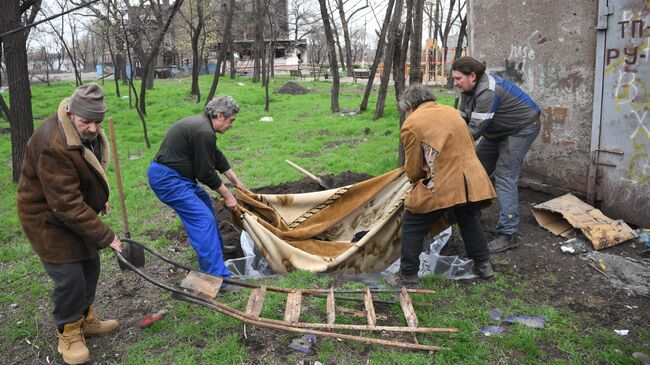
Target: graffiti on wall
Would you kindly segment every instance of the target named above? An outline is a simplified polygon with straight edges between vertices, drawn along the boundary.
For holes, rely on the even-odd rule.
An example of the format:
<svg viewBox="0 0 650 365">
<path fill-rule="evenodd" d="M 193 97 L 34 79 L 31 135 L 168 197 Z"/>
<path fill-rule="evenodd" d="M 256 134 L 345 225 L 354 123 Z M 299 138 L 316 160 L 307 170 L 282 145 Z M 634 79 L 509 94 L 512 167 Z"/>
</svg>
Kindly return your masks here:
<svg viewBox="0 0 650 365">
<path fill-rule="evenodd" d="M 613 97 L 615 105 L 615 112 L 621 120 L 632 125 L 629 144 L 632 148 L 632 155 L 627 161 L 627 178 L 640 185 L 650 183 L 650 117 L 648 113 L 650 106 L 647 69 L 650 56 L 650 15 L 645 11 L 623 10 L 616 28 L 610 31 L 614 32 L 615 42 L 610 43 L 621 47 L 610 47 L 605 50 L 605 75 L 613 81 Z"/>
<path fill-rule="evenodd" d="M 508 56 L 504 61 L 504 67 L 500 69 L 492 69 L 492 73 L 499 76 L 510 80 L 518 84 L 521 84 L 526 81 L 526 62 L 535 60 L 535 50 L 531 42 L 534 37 L 538 35 L 539 31 L 534 31 L 526 40 L 523 44 L 510 44 L 510 52 Z M 542 43 L 546 40 L 544 39 Z"/>
</svg>

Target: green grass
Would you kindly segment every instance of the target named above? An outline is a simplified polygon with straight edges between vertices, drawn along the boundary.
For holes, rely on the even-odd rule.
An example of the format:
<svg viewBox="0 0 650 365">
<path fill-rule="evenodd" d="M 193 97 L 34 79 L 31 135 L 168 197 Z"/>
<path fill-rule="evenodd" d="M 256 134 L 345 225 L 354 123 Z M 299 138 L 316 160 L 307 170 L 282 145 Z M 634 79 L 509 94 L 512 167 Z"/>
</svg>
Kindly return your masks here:
<svg viewBox="0 0 650 365">
<path fill-rule="evenodd" d="M 560 309 L 526 296 L 524 286 L 512 273 L 501 273 L 494 280 L 468 285 L 436 277 L 424 277 L 424 287 L 438 292 L 433 296 L 413 295 L 414 301 L 431 304 L 416 307 L 421 326 L 460 328 L 459 334 L 418 335 L 420 343 L 449 347 L 448 351 L 429 353 L 398 351 L 376 346 L 319 338 L 312 360 L 340 364 L 595 364 L 632 364 L 630 353 L 643 350 L 650 341 L 648 332 L 639 332 L 627 337 L 617 336 L 608 328 L 586 325 L 590 321 L 582 314 Z M 284 162 L 287 158 L 318 174 L 337 174 L 347 170 L 376 176 L 397 167 L 398 117 L 393 94 L 388 95 L 385 116 L 377 121 L 372 119 L 376 93 L 371 96 L 368 112 L 353 116 L 332 115 L 329 111 L 329 83 L 305 81 L 302 85 L 319 91 L 297 96 L 271 94 L 270 113 L 263 112 L 264 90 L 247 78 L 220 80 L 218 93 L 231 94 L 242 106 L 232 130 L 218 137 L 218 144 L 244 183 L 251 189 L 300 179 L 304 177 Z M 109 112 L 115 123 L 120 163 L 132 236 L 164 251 L 170 244 L 164 237 L 153 240 L 148 238 L 151 232 L 176 232 L 181 223 L 153 194 L 147 184 L 146 170 L 169 126 L 182 117 L 200 112 L 203 104 L 195 104 L 188 94 L 190 81 L 182 80 L 156 81 L 155 89 L 147 93 L 147 125 L 152 148 L 146 148 L 139 118 L 126 99 L 116 97 L 113 82 L 104 84 Z M 301 353 L 269 352 L 266 359 L 253 358 L 252 350 L 243 345 L 243 324 L 237 320 L 200 306 L 172 300 L 168 294 L 161 292 L 170 315 L 143 331 L 131 333 L 118 350 L 124 356 L 113 360 L 110 348 L 102 355 L 93 355 L 93 360 L 109 363 L 117 361 L 127 364 L 184 364 L 295 363 L 304 358 Z M 0 330 L 0 360 L 10 357 L 7 349 L 28 339 L 47 352 L 53 337 L 44 333 L 48 327 L 49 295 L 52 285 L 21 231 L 15 211 L 16 184 L 11 181 L 11 147 L 9 134 L 0 134 L 0 247 L 0 311 L 4 325 Z M 513 324 L 503 336 L 484 337 L 479 331 L 480 327 L 494 324 L 487 315 L 491 308 L 499 308 L 504 315 L 538 315 L 547 317 L 546 328 L 541 331 Z M 73 93 L 74 83 L 58 82 L 49 87 L 41 85 L 32 87 L 35 124 L 56 110 L 61 100 Z M 295 288 L 325 288 L 332 283 L 328 277 L 300 271 L 265 284 Z M 341 109 L 356 110 L 361 101 L 363 86 L 344 83 L 341 87 Z M 285 297 L 268 292 L 262 314 L 272 318 L 282 318 Z M 109 201 L 114 211 L 103 219 L 117 231 L 121 230 L 114 172 L 112 167 L 108 174 L 113 190 Z M 323 320 L 325 304 L 323 299 L 306 299 L 302 320 Z M 272 346 L 284 349 L 296 335 L 267 330 L 275 335 Z M 119 272 L 109 253 L 105 250 L 102 278 Z M 225 299 L 234 307 L 242 309 L 246 306 L 246 296 L 229 295 Z M 337 323 L 364 323 L 363 319 L 338 315 Z M 453 94 L 438 91 L 439 102 L 453 104 Z M 283 85 L 289 78 L 278 77 L 270 86 L 273 91 Z M 207 94 L 210 78 L 202 77 L 201 84 L 203 95 Z M 187 250 L 182 256 L 183 261 L 193 263 L 193 251 Z M 396 318 L 401 318 L 398 305 L 389 309 Z M 362 305 L 341 303 L 347 307 L 362 310 Z M 273 116 L 273 122 L 259 122 L 265 116 Z M 360 284 L 342 284 L 347 288 L 359 288 Z M 6 121 L 0 120 L 0 128 L 10 128 Z"/>
</svg>

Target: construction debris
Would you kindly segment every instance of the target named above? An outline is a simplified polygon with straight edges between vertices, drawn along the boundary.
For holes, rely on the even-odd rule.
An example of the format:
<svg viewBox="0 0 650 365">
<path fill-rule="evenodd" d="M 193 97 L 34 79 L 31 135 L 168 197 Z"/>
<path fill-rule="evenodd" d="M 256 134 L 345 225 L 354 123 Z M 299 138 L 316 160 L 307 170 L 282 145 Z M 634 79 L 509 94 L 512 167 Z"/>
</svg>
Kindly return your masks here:
<svg viewBox="0 0 650 365">
<path fill-rule="evenodd" d="M 594 249 L 599 250 L 613 246 L 636 237 L 636 233 L 622 220 L 613 220 L 607 217 L 599 210 L 583 202 L 572 194 L 567 194 L 546 202 L 533 206 L 532 211 L 539 225 L 557 235 L 567 237 L 576 228 L 582 231 L 592 243 Z"/>
<path fill-rule="evenodd" d="M 629 293 L 634 293 L 645 296 L 650 295 L 650 265 L 642 261 L 636 260 L 629 258 L 593 251 L 585 256 L 591 267 L 600 272 L 615 288 L 624 290 Z M 599 269 L 596 265 L 600 266 Z"/>
<path fill-rule="evenodd" d="M 371 289 L 367 286 L 361 290 L 308 289 L 300 290 L 250 284 L 242 281 L 215 277 L 206 273 L 197 271 L 163 256 L 151 248 L 137 241 L 126 239 L 130 243 L 138 246 L 164 261 L 180 268 L 187 270 L 188 274 L 182 282 L 180 288 L 158 281 L 127 261 L 119 252 L 115 251 L 118 260 L 149 282 L 172 293 L 172 297 L 205 306 L 251 325 L 285 331 L 334 338 L 384 346 L 413 350 L 434 351 L 445 350 L 445 347 L 419 344 L 415 335 L 419 333 L 458 333 L 458 328 L 441 328 L 419 327 L 416 313 L 409 294 L 433 294 L 433 291 L 401 288 L 400 290 Z M 397 294 L 399 302 L 406 319 L 407 327 L 378 325 L 375 310 L 376 304 L 392 304 L 396 302 L 375 299 L 374 295 L 388 292 Z M 368 325 L 336 324 L 336 301 L 354 301 L 364 303 Z M 327 323 L 301 322 L 300 317 L 304 296 L 326 297 Z M 217 300 L 223 284 L 252 289 L 244 311 L 232 308 Z M 261 317 L 266 292 L 273 292 L 287 295 L 284 320 Z M 383 337 L 388 334 L 411 333 L 414 343 L 370 337 L 363 333 L 381 333 Z M 342 293 L 361 294 L 364 298 L 334 295 Z M 353 335 L 342 332 L 361 331 L 361 335 Z"/>
</svg>

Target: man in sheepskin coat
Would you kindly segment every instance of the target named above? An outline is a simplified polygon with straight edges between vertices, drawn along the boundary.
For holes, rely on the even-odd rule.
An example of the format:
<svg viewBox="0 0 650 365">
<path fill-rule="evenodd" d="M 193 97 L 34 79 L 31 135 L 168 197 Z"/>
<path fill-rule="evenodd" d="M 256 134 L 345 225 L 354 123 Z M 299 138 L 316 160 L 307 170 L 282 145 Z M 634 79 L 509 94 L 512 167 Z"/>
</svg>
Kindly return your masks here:
<svg viewBox="0 0 650 365">
<path fill-rule="evenodd" d="M 114 232 L 100 219 L 99 213 L 108 211 L 109 186 L 106 175 L 109 152 L 107 140 L 101 126 L 106 110 L 103 91 L 99 85 L 91 83 L 79 87 L 72 96 L 62 101 L 57 112 L 45 120 L 28 141 L 18 187 L 17 200 L 18 217 L 33 249 L 40 258 L 47 273 L 54 282 L 54 288 L 51 296 L 53 303 L 53 314 L 59 339 L 58 350 L 67 364 L 78 364 L 90 361 L 90 354 L 85 342 L 85 336 L 105 334 L 115 329 L 118 324 L 115 320 L 101 321 L 94 312 L 93 304 L 100 271 L 100 261 L 98 250 L 108 246 L 121 252 L 121 242 Z"/>
</svg>

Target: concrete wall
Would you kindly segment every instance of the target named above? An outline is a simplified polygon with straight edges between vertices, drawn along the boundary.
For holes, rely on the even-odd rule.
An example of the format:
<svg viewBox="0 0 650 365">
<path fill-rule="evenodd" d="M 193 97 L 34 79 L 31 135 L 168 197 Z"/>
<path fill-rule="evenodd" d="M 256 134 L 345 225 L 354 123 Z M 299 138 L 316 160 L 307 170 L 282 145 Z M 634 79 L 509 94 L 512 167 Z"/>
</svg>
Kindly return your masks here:
<svg viewBox="0 0 650 365">
<path fill-rule="evenodd" d="M 526 159 L 523 176 L 548 184 L 579 192 L 586 193 L 589 163 L 592 117 L 596 42 L 597 0 L 550 0 L 546 1 L 526 0 L 469 0 L 468 17 L 469 55 L 486 62 L 489 71 L 514 81 L 535 100 L 542 110 L 542 129 Z"/>
</svg>

